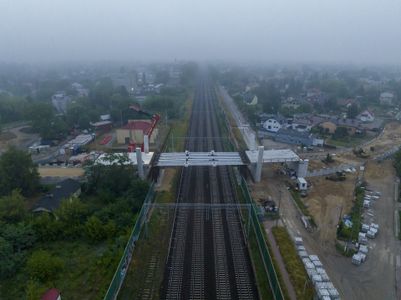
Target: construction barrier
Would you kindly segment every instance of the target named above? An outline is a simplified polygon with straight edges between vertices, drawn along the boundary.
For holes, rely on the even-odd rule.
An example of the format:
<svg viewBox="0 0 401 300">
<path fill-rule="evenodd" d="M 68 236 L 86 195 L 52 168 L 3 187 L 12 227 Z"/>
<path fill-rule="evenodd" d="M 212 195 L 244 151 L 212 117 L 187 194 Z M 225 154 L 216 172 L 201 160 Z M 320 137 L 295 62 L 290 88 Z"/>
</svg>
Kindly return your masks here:
<svg viewBox="0 0 401 300">
<path fill-rule="evenodd" d="M 154 187 L 154 183 L 152 183 L 149 189 L 132 231 L 119 264 L 104 298 L 104 300 L 114 300 L 117 296 L 120 289 L 124 281 L 125 276 L 129 267 L 136 242 L 139 238 L 143 224 L 144 224 L 151 206 L 146 204 L 150 204 L 153 202 L 155 194 Z"/>
<path fill-rule="evenodd" d="M 264 265 L 266 272 L 268 276 L 271 289 L 275 300 L 284 300 L 284 296 L 279 282 L 277 274 L 274 268 L 273 261 L 268 249 L 266 240 L 263 231 L 262 227 L 260 223 L 253 199 L 252 198 L 248 189 L 247 183 L 243 177 L 241 177 L 241 183 L 240 185 L 246 202 L 251 204 L 251 214 L 252 226 L 254 230 L 256 237 L 259 249 Z"/>
</svg>

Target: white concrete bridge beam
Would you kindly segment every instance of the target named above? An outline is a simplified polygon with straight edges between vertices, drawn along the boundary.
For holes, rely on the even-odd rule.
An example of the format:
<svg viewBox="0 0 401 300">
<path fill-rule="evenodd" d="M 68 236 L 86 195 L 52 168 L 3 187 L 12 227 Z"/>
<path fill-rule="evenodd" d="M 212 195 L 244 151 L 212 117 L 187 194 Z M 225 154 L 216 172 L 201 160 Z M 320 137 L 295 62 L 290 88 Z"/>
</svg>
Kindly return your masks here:
<svg viewBox="0 0 401 300">
<path fill-rule="evenodd" d="M 254 173 L 255 182 L 259 182 L 261 181 L 261 177 L 262 173 L 263 162 L 264 146 L 258 146 L 258 157 L 256 165 L 255 174 Z"/>
<path fill-rule="evenodd" d="M 142 157 L 141 148 L 137 147 L 136 150 L 137 166 L 138 170 L 138 174 L 141 179 L 145 179 L 144 169 Z"/>
</svg>

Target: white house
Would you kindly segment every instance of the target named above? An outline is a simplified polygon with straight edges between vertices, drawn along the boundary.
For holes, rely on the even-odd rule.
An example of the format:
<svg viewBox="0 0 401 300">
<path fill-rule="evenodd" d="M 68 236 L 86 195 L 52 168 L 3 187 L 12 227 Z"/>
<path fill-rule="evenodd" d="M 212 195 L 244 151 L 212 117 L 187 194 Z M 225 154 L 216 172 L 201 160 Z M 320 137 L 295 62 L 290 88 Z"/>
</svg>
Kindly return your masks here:
<svg viewBox="0 0 401 300">
<path fill-rule="evenodd" d="M 67 106 L 70 101 L 71 101 L 71 97 L 66 95 L 66 93 L 62 91 L 60 92 L 58 92 L 52 96 L 52 99 L 51 99 L 53 107 L 57 110 L 57 112 L 61 114 L 65 114 L 67 110 Z"/>
<path fill-rule="evenodd" d="M 244 95 L 244 102 L 248 105 L 257 105 L 258 103 L 258 98 L 257 96 L 253 94 L 248 93 Z"/>
<path fill-rule="evenodd" d="M 394 94 L 390 92 L 384 92 L 380 94 L 380 104 L 385 105 L 392 105 L 394 100 Z"/>
<path fill-rule="evenodd" d="M 364 111 L 357 116 L 357 119 L 363 122 L 373 122 L 375 119 L 373 112 L 368 111 L 370 110 L 366 110 Z"/>
<path fill-rule="evenodd" d="M 295 130 L 299 132 L 309 132 L 311 130 L 312 126 L 309 124 L 303 124 L 293 123 L 291 124 L 286 128 L 290 129 Z"/>
<path fill-rule="evenodd" d="M 277 132 L 281 129 L 282 125 L 275 119 L 274 119 L 271 118 L 263 122 L 263 128 L 270 132 Z"/>
</svg>

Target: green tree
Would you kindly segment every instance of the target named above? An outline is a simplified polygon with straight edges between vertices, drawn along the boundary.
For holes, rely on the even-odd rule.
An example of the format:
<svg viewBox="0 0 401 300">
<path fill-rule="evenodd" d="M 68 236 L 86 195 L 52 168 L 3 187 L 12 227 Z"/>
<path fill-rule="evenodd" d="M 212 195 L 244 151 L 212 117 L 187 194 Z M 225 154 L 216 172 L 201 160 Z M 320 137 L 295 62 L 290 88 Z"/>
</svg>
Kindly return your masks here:
<svg viewBox="0 0 401 300">
<path fill-rule="evenodd" d="M 25 291 L 27 300 L 36 300 L 41 299 L 42 296 L 46 291 L 48 289 L 45 284 L 37 282 L 38 281 L 33 280 L 29 280 L 26 287 Z"/>
<path fill-rule="evenodd" d="M 31 223 L 34 230 L 38 239 L 43 242 L 53 241 L 62 238 L 61 231 L 62 233 L 62 224 L 56 220 L 52 214 L 41 214 L 33 217 Z"/>
<path fill-rule="evenodd" d="M 27 211 L 25 207 L 24 198 L 18 190 L 13 190 L 11 194 L 0 198 L 0 221 L 7 223 L 14 223 L 22 221 L 26 217 Z"/>
<path fill-rule="evenodd" d="M 74 239 L 82 235 L 83 225 L 89 213 L 87 205 L 83 203 L 77 198 L 65 199 L 67 200 L 62 201 L 61 206 L 55 211 L 55 215 L 58 217 L 58 221 L 63 229 L 62 228 L 61 234 L 65 237 Z"/>
<path fill-rule="evenodd" d="M 31 225 L 23 222 L 16 224 L 7 224 L 0 229 L 1 236 L 5 239 L 12 245 L 14 253 L 19 253 L 22 251 L 32 247 L 36 240 L 36 235 Z"/>
<path fill-rule="evenodd" d="M 44 282 L 56 279 L 58 275 L 62 270 L 64 266 L 64 262 L 59 258 L 50 254 L 50 253 L 44 250 L 38 250 L 33 252 L 27 262 L 26 267 L 28 273 L 31 278 Z"/>
<path fill-rule="evenodd" d="M 37 192 L 40 186 L 39 181 L 39 175 L 37 169 L 37 165 L 34 164 L 29 153 L 17 149 L 12 147 L 5 151 L 0 158 L 0 195 L 9 195 L 14 189 L 19 189 L 24 196 L 31 196 Z"/>
<path fill-rule="evenodd" d="M 14 273 L 16 263 L 15 262 L 13 258 L 13 248 L 11 244 L 2 237 L 0 235 L 0 277 L 3 278 L 7 277 Z"/>
<path fill-rule="evenodd" d="M 92 217 L 89 217 L 85 224 L 85 230 L 87 235 L 89 239 L 95 242 L 103 240 L 106 236 L 106 232 L 104 227 L 101 221 L 95 216 L 90 216 Z"/>
<path fill-rule="evenodd" d="M 60 116 L 55 116 L 53 108 L 50 103 L 38 102 L 33 104 L 32 104 L 27 114 L 27 119 L 31 120 L 33 129 L 38 132 L 43 139 L 59 139 L 64 137 L 68 131 L 68 127 L 66 123 Z"/>
<path fill-rule="evenodd" d="M 357 117 L 355 116 L 357 116 L 359 112 L 359 108 L 357 104 L 354 103 L 350 105 L 347 110 L 347 117 L 353 119 Z"/>
<path fill-rule="evenodd" d="M 128 157 L 125 155 L 122 156 L 113 154 L 108 154 L 105 159 L 113 163 L 109 166 L 95 165 L 88 166 L 86 174 L 88 181 L 86 187 L 86 192 L 90 194 L 94 193 L 99 194 L 105 194 L 116 197 L 126 193 L 137 178 L 135 175 L 134 169 L 132 165 L 127 165 Z"/>
<path fill-rule="evenodd" d="M 340 127 L 337 127 L 333 135 L 333 138 L 336 139 L 340 139 L 345 137 L 348 136 L 348 132 L 346 127 L 338 126 Z"/>
<path fill-rule="evenodd" d="M 67 110 L 66 117 L 67 124 L 71 127 L 77 126 L 81 129 L 86 129 L 90 127 L 90 123 L 91 119 L 89 113 L 88 108 L 81 104 L 74 103 L 73 105 L 68 106 Z"/>
</svg>

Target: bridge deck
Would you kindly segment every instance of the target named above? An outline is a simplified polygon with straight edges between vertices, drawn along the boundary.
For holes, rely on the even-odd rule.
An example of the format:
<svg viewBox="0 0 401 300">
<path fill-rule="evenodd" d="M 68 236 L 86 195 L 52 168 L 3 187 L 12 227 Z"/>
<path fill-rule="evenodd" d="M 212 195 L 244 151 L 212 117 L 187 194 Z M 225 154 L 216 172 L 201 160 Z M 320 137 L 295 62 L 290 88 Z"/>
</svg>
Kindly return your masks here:
<svg viewBox="0 0 401 300">
<path fill-rule="evenodd" d="M 161 153 L 159 158 L 155 164 L 160 167 L 181 166 L 217 166 L 230 165 L 234 166 L 239 165 L 243 165 L 245 164 L 242 159 L 238 152 L 176 152 L 172 153 Z"/>
<path fill-rule="evenodd" d="M 250 151 L 245 151 L 246 157 L 238 152 L 170 152 L 162 153 L 157 157 L 156 155 L 153 165 L 161 167 L 167 167 L 182 166 L 186 167 L 191 166 L 235 166 L 244 165 L 257 162 L 258 154 L 258 150 L 248 150 Z M 300 160 L 299 156 L 291 150 L 287 149 L 280 150 L 265 150 L 263 154 L 263 163 L 286 162 L 295 162 Z M 125 153 L 103 154 L 97 159 L 96 163 L 105 165 L 118 164 L 122 158 L 124 164 L 137 164 L 136 153 L 132 152 L 133 153 Z M 150 152 L 148 153 L 142 153 L 142 158 L 144 165 L 149 165 L 151 162 L 155 152 Z"/>
<path fill-rule="evenodd" d="M 264 150 L 263 157 L 263 163 L 285 162 L 293 162 L 300 161 L 300 158 L 296 153 L 289 149 L 282 149 L 278 150 Z M 247 150 L 249 151 L 245 151 L 251 163 L 256 163 L 258 158 L 258 151 L 256 150 Z"/>
</svg>

